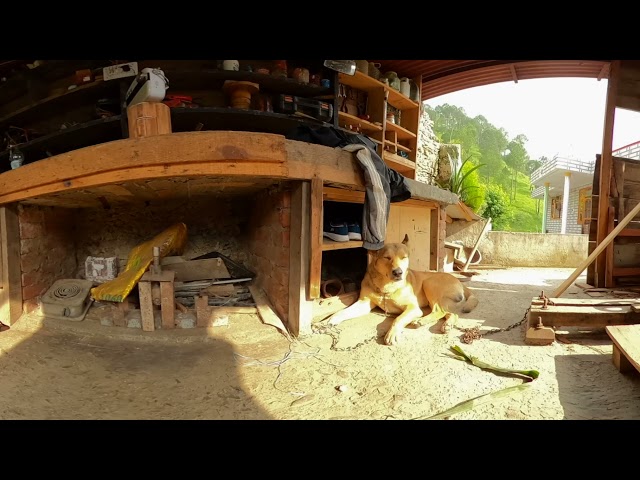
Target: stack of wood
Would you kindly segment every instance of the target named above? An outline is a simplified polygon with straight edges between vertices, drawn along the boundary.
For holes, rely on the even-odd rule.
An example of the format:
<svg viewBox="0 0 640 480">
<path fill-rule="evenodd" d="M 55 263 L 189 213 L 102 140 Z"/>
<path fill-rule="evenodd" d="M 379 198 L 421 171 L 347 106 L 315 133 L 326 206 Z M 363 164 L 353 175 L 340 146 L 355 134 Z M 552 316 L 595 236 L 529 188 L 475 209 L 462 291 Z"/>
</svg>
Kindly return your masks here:
<svg viewBox="0 0 640 480">
<path fill-rule="evenodd" d="M 181 257 L 165 257 L 162 262 L 162 269 L 174 271 L 175 275 L 174 291 L 177 302 L 186 307 L 195 307 L 195 297 L 200 296 L 208 297 L 208 306 L 232 306 L 236 307 L 243 306 L 252 307 L 256 305 L 245 283 L 252 278 L 233 278 L 221 257 L 190 260 L 185 260 Z"/>
</svg>

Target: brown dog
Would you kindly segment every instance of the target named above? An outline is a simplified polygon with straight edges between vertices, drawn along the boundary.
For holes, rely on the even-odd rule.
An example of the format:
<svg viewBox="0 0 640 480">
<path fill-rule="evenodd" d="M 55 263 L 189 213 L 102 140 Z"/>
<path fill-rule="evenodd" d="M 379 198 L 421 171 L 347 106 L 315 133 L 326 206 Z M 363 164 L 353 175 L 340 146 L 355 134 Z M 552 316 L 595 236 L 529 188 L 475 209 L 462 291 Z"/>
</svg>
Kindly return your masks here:
<svg viewBox="0 0 640 480">
<path fill-rule="evenodd" d="M 432 311 L 424 320 L 438 320 L 444 317 L 442 332 L 446 333 L 457 318 L 459 313 L 467 313 L 473 310 L 478 303 L 478 298 L 454 276 L 443 272 L 422 272 L 409 269 L 408 235 L 401 244 L 388 244 L 378 251 L 374 252 L 362 282 L 359 300 L 347 308 L 332 315 L 328 320 L 329 324 L 336 325 L 344 321 L 367 314 L 377 306 L 387 313 L 398 314 L 385 336 L 384 341 L 387 345 L 397 344 L 404 328 L 424 316 L 422 308 L 430 307 Z"/>
</svg>

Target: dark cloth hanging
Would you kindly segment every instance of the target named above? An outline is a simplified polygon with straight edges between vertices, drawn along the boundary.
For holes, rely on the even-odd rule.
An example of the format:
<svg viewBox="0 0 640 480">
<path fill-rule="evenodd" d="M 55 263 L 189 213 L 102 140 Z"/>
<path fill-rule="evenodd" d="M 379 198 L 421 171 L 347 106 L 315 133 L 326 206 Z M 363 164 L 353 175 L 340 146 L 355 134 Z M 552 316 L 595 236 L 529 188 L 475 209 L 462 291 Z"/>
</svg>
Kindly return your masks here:
<svg viewBox="0 0 640 480">
<path fill-rule="evenodd" d="M 411 198 L 411 193 L 405 177 L 387 166 L 377 153 L 375 143 L 363 134 L 351 134 L 332 127 L 313 127 L 301 125 L 286 135 L 287 139 L 328 146 L 334 148 L 340 148 L 355 153 L 364 174 L 366 191 L 362 222 L 362 235 L 364 248 L 371 250 L 379 250 L 385 244 L 386 229 L 390 208 L 390 203 L 400 202 Z"/>
</svg>

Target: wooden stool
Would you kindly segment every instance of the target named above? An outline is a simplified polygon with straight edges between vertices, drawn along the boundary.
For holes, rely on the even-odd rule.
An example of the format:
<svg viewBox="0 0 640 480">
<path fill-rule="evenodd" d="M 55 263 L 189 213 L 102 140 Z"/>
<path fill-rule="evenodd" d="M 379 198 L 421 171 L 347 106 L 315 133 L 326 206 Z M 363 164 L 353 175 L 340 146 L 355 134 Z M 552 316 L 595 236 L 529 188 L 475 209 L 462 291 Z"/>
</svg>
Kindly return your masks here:
<svg viewBox="0 0 640 480">
<path fill-rule="evenodd" d="M 160 307 L 162 318 L 162 329 L 171 329 L 175 328 L 175 299 L 174 288 L 175 272 L 167 270 L 159 273 L 147 272 L 143 275 L 138 283 L 141 314 L 142 318 L 142 327 L 143 331 L 154 331 L 155 327 L 154 322 L 154 305 L 152 293 L 152 282 L 158 282 L 160 289 Z"/>
</svg>

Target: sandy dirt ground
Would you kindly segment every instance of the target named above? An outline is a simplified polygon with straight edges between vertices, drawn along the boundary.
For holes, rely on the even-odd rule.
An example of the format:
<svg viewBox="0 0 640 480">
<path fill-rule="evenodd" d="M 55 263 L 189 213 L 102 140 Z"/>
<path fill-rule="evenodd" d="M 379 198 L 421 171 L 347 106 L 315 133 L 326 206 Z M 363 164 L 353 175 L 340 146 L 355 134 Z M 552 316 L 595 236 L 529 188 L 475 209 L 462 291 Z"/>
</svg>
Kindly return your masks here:
<svg viewBox="0 0 640 480">
<path fill-rule="evenodd" d="M 144 333 L 136 329 L 100 325 L 100 317 L 109 314 L 109 309 L 93 308 L 82 323 L 44 319 L 34 315 L 25 316 L 12 328 L 0 334 L 0 419 L 416 419 L 432 416 L 468 399 L 523 383 L 522 379 L 488 372 L 449 356 L 449 346 L 460 345 L 465 352 L 499 367 L 538 370 L 541 375 L 527 389 L 452 416 L 448 419 L 640 419 L 640 374 L 622 375 L 611 362 L 612 345 L 603 329 L 586 333 L 566 331 L 560 340 L 548 346 L 524 345 L 524 325 L 463 344 L 460 329 L 443 336 L 436 324 L 405 330 L 402 343 L 392 348 L 381 343 L 390 321 L 380 312 L 346 322 L 327 333 L 315 333 L 292 342 L 254 315 L 231 315 L 229 326 Z M 543 290 L 548 294 L 572 273 L 572 269 L 515 269 L 480 270 L 467 284 L 481 298 L 476 310 L 460 318 L 458 328 L 479 326 L 481 331 L 507 327 L 522 319 L 533 298 Z M 578 287 L 571 286 L 563 297 L 587 297 Z"/>
</svg>

